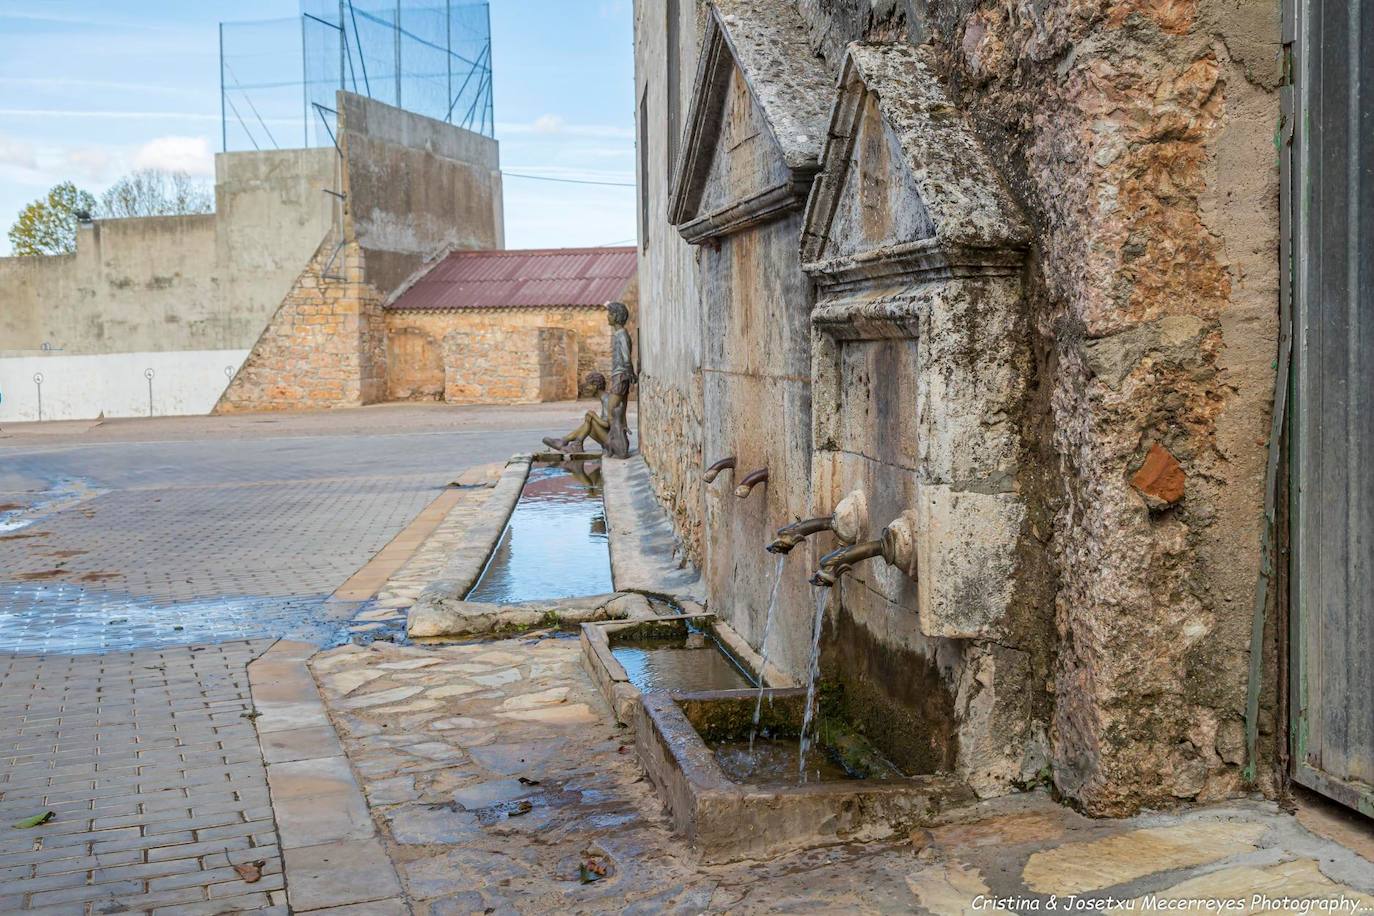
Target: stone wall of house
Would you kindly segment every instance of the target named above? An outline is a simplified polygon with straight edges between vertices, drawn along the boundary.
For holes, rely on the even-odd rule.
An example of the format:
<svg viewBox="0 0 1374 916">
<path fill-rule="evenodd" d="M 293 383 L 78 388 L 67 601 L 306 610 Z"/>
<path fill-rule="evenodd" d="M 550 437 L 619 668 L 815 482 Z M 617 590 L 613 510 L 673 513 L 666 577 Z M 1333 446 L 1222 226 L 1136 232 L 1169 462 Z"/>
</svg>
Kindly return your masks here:
<svg viewBox="0 0 1374 916">
<path fill-rule="evenodd" d="M 796 0 L 817 52 L 837 74 L 850 40 L 898 41 L 927 46 L 932 68 L 956 110 L 970 122 L 1031 226 L 1021 317 L 1030 332 L 1031 367 L 1018 430 L 1024 451 L 1014 486 L 1029 507 L 1026 548 L 1038 553 L 1050 600 L 1023 617 L 1034 652 L 957 639 L 904 647 L 880 630 L 834 634 L 836 646 L 872 638 L 871 659 L 914 650 L 931 658 L 931 676 L 955 688 L 961 717 L 984 715 L 995 733 L 982 685 L 994 681 L 1046 698 L 1049 777 L 1062 794 L 1093 814 L 1121 814 L 1178 801 L 1215 799 L 1246 789 L 1245 764 L 1256 764 L 1262 789 L 1274 771 L 1246 758 L 1244 738 L 1252 614 L 1260 565 L 1261 506 L 1278 321 L 1278 175 L 1271 141 L 1278 124 L 1279 9 L 1250 0 L 983 2 L 972 0 Z M 668 197 L 654 164 L 640 182 L 650 225 L 641 264 L 645 350 L 644 451 L 684 528 L 700 485 L 660 456 L 695 456 L 698 433 L 665 422 L 702 391 L 693 378 L 706 328 L 694 279 L 654 250 Z M 652 157 L 660 154 L 668 55 L 660 3 L 636 4 L 637 84 Z M 677 68 L 694 71 L 693 42 L 681 42 Z M 1275 728 L 1268 718 L 1258 724 L 1271 751 Z"/>
<path fill-rule="evenodd" d="M 494 403 L 569 399 L 590 393 L 582 382 L 588 372 L 599 371 L 609 378 L 611 338 L 604 308 L 603 307 L 468 309 L 433 311 L 387 309 L 385 317 L 390 351 L 397 359 L 388 365 L 388 396 L 398 399 L 457 399 L 464 403 L 483 403 L 483 392 L 490 394 Z M 540 329 L 561 329 L 569 332 L 568 342 L 558 335 L 545 336 L 547 345 L 562 353 L 565 363 L 555 374 L 568 376 L 567 384 L 537 384 L 533 380 L 546 375 L 531 358 L 531 353 L 541 353 L 538 336 L 531 333 Z M 470 367 L 442 355 L 450 352 L 479 360 Z M 483 380 L 483 372 L 491 373 L 498 382 Z"/>
<path fill-rule="evenodd" d="M 445 375 L 444 400 L 453 404 L 516 404 L 573 399 L 577 395 L 575 370 L 578 335 L 567 328 L 549 327 L 510 328 L 494 326 L 480 330 L 453 330 L 443 337 L 443 355 Z"/>
<path fill-rule="evenodd" d="M 639 319 L 639 447 L 646 461 L 657 497 L 672 515 L 684 555 L 699 567 L 703 564 L 704 503 L 701 476 L 704 465 L 716 460 L 703 455 L 702 349 L 705 326 L 697 284 L 696 249 L 686 243 L 665 216 L 684 113 L 689 103 L 700 32 L 702 4 L 696 0 L 675 0 L 671 2 L 635 3 L 635 41 L 636 103 L 639 115 L 637 178 L 643 197 L 640 216 L 638 293 L 642 303 Z M 671 58 L 674 67 L 672 103 L 667 69 Z M 668 29 L 667 16 L 676 14 L 676 28 Z M 676 47 L 669 49 L 670 35 L 678 38 Z"/>
<path fill-rule="evenodd" d="M 356 406 L 384 399 L 386 382 L 386 344 L 381 292 L 365 280 L 365 255 L 356 243 L 338 246 L 331 237 L 325 240 L 298 278 L 216 406 L 215 412 Z"/>
</svg>

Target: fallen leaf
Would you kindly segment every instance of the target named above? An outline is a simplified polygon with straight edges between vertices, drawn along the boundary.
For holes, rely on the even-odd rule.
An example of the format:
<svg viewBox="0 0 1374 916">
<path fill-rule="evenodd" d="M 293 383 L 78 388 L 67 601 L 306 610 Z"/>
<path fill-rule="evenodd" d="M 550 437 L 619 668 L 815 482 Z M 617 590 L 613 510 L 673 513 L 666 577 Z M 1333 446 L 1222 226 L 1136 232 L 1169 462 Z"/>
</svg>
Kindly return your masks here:
<svg viewBox="0 0 1374 916">
<path fill-rule="evenodd" d="M 261 879 L 262 875 L 262 870 L 266 863 L 264 859 L 255 861 L 242 863 L 233 865 L 235 871 L 245 883 L 255 883 Z"/>
<path fill-rule="evenodd" d="M 14 828 L 24 829 L 31 828 L 45 824 L 55 817 L 55 811 L 48 810 L 24 819 L 13 824 Z"/>
<path fill-rule="evenodd" d="M 591 883 L 606 876 L 607 870 L 605 865 L 595 859 L 588 859 L 579 865 L 579 879 L 581 883 L 586 884 Z"/>
<path fill-rule="evenodd" d="M 540 781 L 527 778 L 528 777 L 520 776 L 517 781 L 523 785 L 532 786 L 540 785 Z"/>
</svg>

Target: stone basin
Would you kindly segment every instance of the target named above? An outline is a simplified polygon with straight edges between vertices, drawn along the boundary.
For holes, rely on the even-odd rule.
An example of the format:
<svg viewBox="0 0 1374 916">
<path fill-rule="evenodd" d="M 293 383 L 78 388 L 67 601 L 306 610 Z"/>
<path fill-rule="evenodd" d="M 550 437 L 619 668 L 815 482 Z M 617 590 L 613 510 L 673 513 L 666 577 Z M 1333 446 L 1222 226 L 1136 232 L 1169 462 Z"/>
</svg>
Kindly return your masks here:
<svg viewBox="0 0 1374 916">
<path fill-rule="evenodd" d="M 625 725 L 634 725 L 641 692 L 616 656 L 614 647 L 619 641 L 658 637 L 685 638 L 691 629 L 708 635 L 718 650 L 749 681 L 757 685 L 764 662 L 732 628 L 709 613 L 687 613 L 676 615 L 654 616 L 631 620 L 586 622 L 580 627 L 584 665 L 616 715 L 617 721 Z M 768 664 L 764 682 L 770 686 L 793 686 L 792 682 L 779 670 Z"/>
<path fill-rule="evenodd" d="M 788 784 L 736 782 L 726 774 L 703 733 L 714 742 L 748 736 L 759 690 L 691 692 L 650 691 L 641 697 L 636 710 L 636 752 L 667 808 L 674 826 L 705 864 L 769 858 L 795 850 L 846 842 L 867 842 L 905 836 L 914 829 L 941 823 L 952 809 L 963 807 L 976 800 L 969 787 L 947 774 L 906 776 L 884 773 L 885 778 L 865 778 Z M 798 734 L 806 690 L 802 688 L 765 688 L 761 726 L 779 733 Z"/>
</svg>

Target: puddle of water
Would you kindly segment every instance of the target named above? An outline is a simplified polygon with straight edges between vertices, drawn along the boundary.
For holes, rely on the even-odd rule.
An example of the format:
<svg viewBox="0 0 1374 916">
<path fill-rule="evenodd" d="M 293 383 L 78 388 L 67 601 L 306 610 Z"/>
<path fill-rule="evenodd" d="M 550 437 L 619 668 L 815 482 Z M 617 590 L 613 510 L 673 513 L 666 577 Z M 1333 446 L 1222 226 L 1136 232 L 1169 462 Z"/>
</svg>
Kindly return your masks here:
<svg viewBox="0 0 1374 916">
<path fill-rule="evenodd" d="M 765 784 L 794 784 L 798 782 L 798 773 L 801 762 L 801 749 L 795 737 L 769 738 L 758 736 L 751 741 L 747 739 L 726 742 L 715 745 L 713 750 L 718 763 L 731 780 L 740 783 Z M 824 782 L 860 778 L 848 770 L 829 753 L 818 753 L 814 747 L 806 758 L 806 781 Z"/>
<path fill-rule="evenodd" d="M 533 467 L 502 538 L 477 584 L 465 598 L 471 602 L 510 603 L 609 593 L 613 591 L 604 510 L 599 489 L 589 487 L 560 466 Z"/>
<path fill-rule="evenodd" d="M 347 619 L 341 619 L 328 607 L 328 595 L 273 596 L 239 596 L 173 601 L 134 596 L 125 592 L 89 589 L 67 582 L 0 582 L 0 652 L 31 654 L 75 654 L 147 648 L 157 646 L 261 638 L 299 639 L 329 646 L 347 639 Z"/>
<path fill-rule="evenodd" d="M 0 534 L 18 531 L 54 513 L 70 507 L 86 499 L 101 495 L 104 491 L 91 486 L 83 480 L 72 478 L 62 478 L 52 482 L 47 490 L 34 495 L 27 506 L 9 502 L 0 507 Z"/>
<path fill-rule="evenodd" d="M 746 689 L 755 686 L 753 682 L 709 634 L 695 630 L 685 637 L 648 637 L 612 641 L 611 653 L 623 666 L 632 684 L 642 691 L 661 689 L 689 691 Z"/>
</svg>

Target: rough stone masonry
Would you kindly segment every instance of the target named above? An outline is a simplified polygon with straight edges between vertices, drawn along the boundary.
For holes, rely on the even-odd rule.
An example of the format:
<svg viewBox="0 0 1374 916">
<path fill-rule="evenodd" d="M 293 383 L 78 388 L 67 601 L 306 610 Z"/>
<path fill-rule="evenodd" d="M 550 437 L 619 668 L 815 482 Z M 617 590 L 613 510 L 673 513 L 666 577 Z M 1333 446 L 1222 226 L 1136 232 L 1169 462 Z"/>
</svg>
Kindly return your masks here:
<svg viewBox="0 0 1374 916">
<path fill-rule="evenodd" d="M 1043 720 L 1044 772 L 1065 797 L 1092 814 L 1121 814 L 1183 800 L 1208 800 L 1274 786 L 1273 674 L 1262 683 L 1261 760 L 1247 761 L 1244 737 L 1251 622 L 1260 566 L 1260 527 L 1277 330 L 1278 238 L 1277 171 L 1271 142 L 1278 121 L 1279 21 L 1271 4 L 1214 0 L 1002 0 L 798 0 L 782 4 L 804 23 L 809 53 L 837 78 L 851 41 L 916 46 L 949 101 L 941 116 L 960 119 L 972 131 L 1030 226 L 1019 309 L 1031 350 L 1025 394 L 1010 417 L 1021 443 L 1015 489 L 1026 508 L 1024 550 L 1034 554 L 1022 637 L 1010 655 L 994 641 L 984 649 L 1020 667 L 998 690 L 1009 704 L 1014 681 L 1024 717 Z M 670 29 L 658 4 L 636 4 L 636 50 L 646 247 L 641 250 L 644 452 L 691 557 L 710 558 L 714 536 L 700 464 L 723 456 L 701 453 L 719 408 L 701 372 L 704 343 L 713 332 L 697 288 L 730 286 L 729 273 L 705 270 L 710 246 L 690 249 L 668 224 L 668 190 L 709 12 L 706 4 L 684 2 Z M 991 673 L 967 662 L 978 640 L 903 635 L 885 625 L 829 635 L 831 650 L 865 641 L 869 658 L 927 657 L 932 682 L 956 697 L 976 697 Z M 753 3 L 732 2 L 726 27 L 748 37 Z M 775 97 L 744 80 L 765 113 Z M 811 511 L 833 509 L 812 481 Z M 742 349 L 765 347 L 766 333 L 753 328 Z M 720 589 L 708 597 L 718 609 L 735 600 Z M 976 707 L 954 711 L 955 727 Z"/>
</svg>

